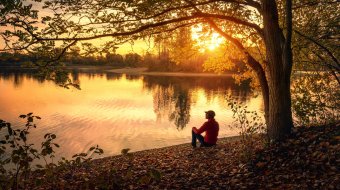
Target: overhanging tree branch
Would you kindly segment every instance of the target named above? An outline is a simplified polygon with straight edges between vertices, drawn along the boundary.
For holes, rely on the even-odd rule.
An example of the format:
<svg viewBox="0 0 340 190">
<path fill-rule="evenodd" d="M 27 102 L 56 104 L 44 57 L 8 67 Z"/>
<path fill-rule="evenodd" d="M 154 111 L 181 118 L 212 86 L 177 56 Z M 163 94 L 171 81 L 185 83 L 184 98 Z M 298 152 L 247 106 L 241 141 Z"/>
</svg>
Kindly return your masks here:
<svg viewBox="0 0 340 190">
<path fill-rule="evenodd" d="M 294 29 L 293 31 L 299 35 L 312 42 L 324 50 L 325 50 L 325 51 L 331 58 L 336 64 L 339 69 L 340 67 L 340 65 L 338 60 L 329 49 L 324 46 L 323 45 L 312 38 L 308 36 L 303 34 L 297 30 Z"/>
<path fill-rule="evenodd" d="M 50 64 L 55 62 L 61 59 L 61 57 L 65 54 L 68 49 L 77 43 L 77 40 L 75 40 L 62 49 L 61 53 L 54 59 L 47 61 L 45 65 L 43 66 L 46 67 L 50 65 Z"/>
<path fill-rule="evenodd" d="M 207 18 L 216 18 L 224 20 L 227 20 L 231 22 L 249 27 L 255 29 L 262 38 L 263 36 L 263 31 L 261 27 L 253 23 L 245 21 L 241 19 L 235 18 L 237 17 L 223 15 L 213 14 L 206 13 L 200 12 L 193 14 L 196 15 L 200 17 Z"/>
<path fill-rule="evenodd" d="M 226 20 L 247 26 L 253 28 L 261 35 L 261 28 L 255 24 L 233 17 L 221 15 L 215 15 L 213 14 L 209 15 L 205 15 L 192 15 L 156 23 L 151 23 L 129 31 L 118 32 L 97 34 L 93 33 L 92 36 L 87 36 L 81 37 L 71 36 L 65 37 L 54 36 L 48 37 L 48 35 L 42 36 L 42 34 L 36 33 L 34 31 L 35 29 L 29 26 L 32 23 L 26 23 L 25 21 L 17 19 L 18 20 L 12 20 L 6 23 L 12 24 L 13 26 L 17 26 L 21 28 L 27 32 L 32 38 L 30 45 L 32 45 L 41 41 L 70 41 L 68 40 L 84 41 L 89 40 L 106 37 L 114 37 L 127 36 L 142 32 L 149 29 L 171 24 L 177 23 L 190 20 L 197 19 L 204 16 L 219 17 Z M 205 0 L 207 1 L 195 2 L 193 5 L 198 6 L 210 4 L 218 2 L 232 3 L 254 7 L 258 9 L 260 4 L 255 1 L 251 0 L 239 1 L 241 0 Z M 155 14 L 150 16 L 146 17 L 148 19 L 152 19 L 163 15 L 175 10 L 190 8 L 192 5 L 180 5 L 177 7 L 170 7 Z M 117 22 L 125 22 L 126 20 L 122 21 L 114 21 Z M 29 47 L 28 45 L 24 47 Z M 138 18 L 138 16 L 135 17 Z"/>
<path fill-rule="evenodd" d="M 197 16 L 191 16 L 183 17 L 165 21 L 156 23 L 148 24 L 147 24 L 136 29 L 131 31 L 123 32 L 118 32 L 106 34 L 97 35 L 86 37 L 71 37 L 63 38 L 65 37 L 57 38 L 59 37 L 53 38 L 43 38 L 36 36 L 36 38 L 40 41 L 64 41 L 71 40 L 82 41 L 91 40 L 99 38 L 108 37 L 112 37 L 127 36 L 142 32 L 148 29 L 163 26 L 174 23 L 178 23 L 184 21 L 192 20 L 197 18 Z"/>
<path fill-rule="evenodd" d="M 122 20 L 111 22 L 104 22 L 100 23 L 100 22 L 93 23 L 89 23 L 81 25 L 82 26 L 87 26 L 93 24 L 97 24 L 95 25 L 101 24 L 118 23 L 131 22 L 135 22 L 141 20 L 147 20 L 155 18 L 163 15 L 172 11 L 181 10 L 192 7 L 190 6 L 192 5 L 182 5 L 184 6 L 173 7 L 163 10 L 162 11 L 146 17 L 142 17 L 135 15 L 131 14 L 135 17 L 137 17 L 134 19 Z M 205 5 L 217 2 L 225 2 L 242 4 L 255 7 L 256 3 L 257 2 L 251 1 L 247 2 L 247 3 L 234 0 L 210 0 L 204 2 L 196 3 L 193 5 L 198 6 Z M 250 23 L 234 17 L 226 18 L 229 16 L 225 16 L 224 17 L 225 18 L 221 18 L 223 16 L 221 15 L 216 15 L 219 16 L 221 17 L 219 18 L 228 20 L 234 22 L 234 19 L 236 23 L 237 23 L 249 26 L 250 27 L 252 27 L 260 29 L 256 24 Z M 210 17 L 214 17 L 213 13 L 212 15 L 211 13 Z M 201 15 L 199 16 L 203 16 L 205 15 Z M 260 6 L 259 3 L 258 6 Z"/>
<path fill-rule="evenodd" d="M 260 64 L 260 63 L 255 60 L 246 49 L 242 44 L 243 43 L 239 42 L 236 38 L 234 38 L 223 31 L 217 26 L 215 22 L 208 17 L 204 17 L 204 18 L 214 30 L 218 32 L 218 33 L 229 41 L 233 43 L 241 52 L 245 53 L 245 55 L 256 65 L 250 66 L 257 72 L 261 72 L 261 69 L 264 74 L 264 70 Z M 193 14 L 195 15 L 202 15 L 206 14 L 204 13 L 199 9 L 189 0 L 185 0 L 186 2 L 192 6 L 192 8 L 197 12 Z M 237 18 L 232 18 L 235 19 Z M 210 15 L 209 13 L 208 15 Z"/>
<path fill-rule="evenodd" d="M 327 64 L 325 59 L 318 54 L 316 52 L 312 51 L 321 61 L 323 64 L 324 65 L 329 69 L 331 73 L 334 77 L 338 83 L 340 87 L 340 80 L 338 76 L 337 77 L 337 73 L 333 70 L 334 66 L 333 68 L 330 64 Z"/>
<path fill-rule="evenodd" d="M 248 64 L 255 72 L 265 76 L 265 73 L 263 68 L 260 64 L 259 62 L 254 59 L 243 45 L 236 39 L 222 31 L 213 21 L 209 19 L 208 22 L 211 27 L 222 36 L 235 45 L 239 50 L 245 54 L 247 58 L 249 63 Z"/>
</svg>

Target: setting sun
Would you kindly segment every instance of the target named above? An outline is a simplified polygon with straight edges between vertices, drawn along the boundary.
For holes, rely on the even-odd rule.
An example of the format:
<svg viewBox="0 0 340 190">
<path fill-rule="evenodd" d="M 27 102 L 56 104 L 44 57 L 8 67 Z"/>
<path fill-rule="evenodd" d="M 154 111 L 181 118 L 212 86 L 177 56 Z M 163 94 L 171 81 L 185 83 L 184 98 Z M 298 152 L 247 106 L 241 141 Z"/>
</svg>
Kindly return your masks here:
<svg viewBox="0 0 340 190">
<path fill-rule="evenodd" d="M 193 27 L 192 30 L 192 39 L 195 41 L 201 52 L 206 52 L 204 51 L 209 50 L 211 51 L 215 49 L 220 46 L 220 45 L 224 40 L 218 33 L 211 31 L 203 31 L 203 27 L 199 25 L 200 26 Z"/>
<path fill-rule="evenodd" d="M 219 46 L 223 41 L 223 39 L 220 35 L 216 33 L 212 33 L 210 39 L 207 44 L 208 44 L 208 46 L 209 50 L 213 50 Z"/>
</svg>

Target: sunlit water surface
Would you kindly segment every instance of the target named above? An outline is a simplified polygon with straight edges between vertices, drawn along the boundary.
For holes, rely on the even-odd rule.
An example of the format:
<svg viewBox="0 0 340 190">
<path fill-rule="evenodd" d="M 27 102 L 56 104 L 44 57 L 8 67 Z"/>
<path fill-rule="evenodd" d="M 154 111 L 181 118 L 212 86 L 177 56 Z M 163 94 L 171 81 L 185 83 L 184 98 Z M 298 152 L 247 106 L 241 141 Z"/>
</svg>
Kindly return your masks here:
<svg viewBox="0 0 340 190">
<path fill-rule="evenodd" d="M 190 142 L 191 138 L 191 130 L 193 126 L 199 127 L 205 122 L 204 111 L 212 109 L 216 112 L 216 119 L 220 125 L 219 137 L 233 136 L 238 135 L 238 130 L 228 127 L 233 124 L 232 113 L 228 106 L 227 96 L 231 95 L 248 106 L 250 110 L 256 110 L 262 113 L 262 97 L 251 94 L 248 87 L 235 85 L 231 77 L 176 77 L 154 76 L 131 76 L 109 73 L 73 73 L 72 78 L 80 83 L 81 90 L 73 89 L 65 89 L 57 86 L 51 81 L 39 81 L 27 73 L 2 73 L 0 75 L 0 118 L 17 126 L 24 126 L 24 120 L 18 118 L 19 114 L 33 113 L 40 116 L 42 120 L 36 122 L 39 127 L 32 129 L 29 139 L 33 143 L 39 146 L 45 133 L 55 133 L 57 137 L 56 142 L 62 147 L 57 150 L 57 158 L 63 156 L 69 158 L 76 153 L 85 152 L 92 146 L 98 144 L 104 151 L 104 156 L 120 154 L 121 149 L 128 148 L 134 151 L 156 148 Z M 2 137 L 5 131 L 1 131 Z"/>
</svg>

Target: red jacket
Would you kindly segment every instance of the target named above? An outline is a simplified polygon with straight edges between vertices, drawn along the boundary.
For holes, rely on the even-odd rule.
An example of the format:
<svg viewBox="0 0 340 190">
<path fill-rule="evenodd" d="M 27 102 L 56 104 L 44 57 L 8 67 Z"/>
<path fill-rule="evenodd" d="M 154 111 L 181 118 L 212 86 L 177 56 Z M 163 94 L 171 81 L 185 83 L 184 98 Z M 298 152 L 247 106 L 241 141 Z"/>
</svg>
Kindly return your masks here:
<svg viewBox="0 0 340 190">
<path fill-rule="evenodd" d="M 196 132 L 198 134 L 202 134 L 200 133 L 206 132 L 204 138 L 204 142 L 211 144 L 216 144 L 217 140 L 217 138 L 219 130 L 219 126 L 218 122 L 215 121 L 215 119 L 208 119 L 208 121 L 203 124 Z"/>
</svg>

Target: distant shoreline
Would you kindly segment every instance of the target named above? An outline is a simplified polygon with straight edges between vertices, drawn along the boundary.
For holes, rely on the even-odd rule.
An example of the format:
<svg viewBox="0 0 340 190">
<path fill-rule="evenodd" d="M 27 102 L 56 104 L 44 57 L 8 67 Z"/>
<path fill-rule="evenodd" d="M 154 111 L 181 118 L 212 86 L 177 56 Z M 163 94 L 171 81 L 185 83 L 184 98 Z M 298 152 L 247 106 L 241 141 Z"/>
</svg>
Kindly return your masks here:
<svg viewBox="0 0 340 190">
<path fill-rule="evenodd" d="M 225 77 L 229 77 L 233 75 L 231 74 L 225 74 L 207 73 L 197 73 L 179 72 L 165 72 L 155 71 L 157 72 L 151 71 L 147 71 L 147 68 L 123 68 L 119 69 L 113 69 L 106 71 L 109 72 L 123 74 L 135 75 L 139 75 L 158 76 L 178 76 L 197 77 L 219 77 L 221 76 Z"/>
<path fill-rule="evenodd" d="M 82 72 L 92 72 L 90 71 L 99 72 L 113 73 L 122 74 L 134 75 L 153 76 L 174 76 L 195 77 L 230 77 L 234 74 L 232 73 L 224 74 L 208 73 L 204 73 L 178 72 L 173 72 L 151 71 L 147 71 L 148 69 L 144 67 L 130 68 L 132 67 L 119 68 L 112 66 L 82 66 L 72 65 L 63 67 L 67 70 L 76 70 Z M 21 70 L 25 71 L 34 70 L 34 68 L 26 68 L 18 66 L 0 66 L 0 70 L 5 69 L 13 71 L 19 71 Z"/>
<path fill-rule="evenodd" d="M 144 67 L 125 67 L 123 68 L 115 66 L 101 65 L 68 65 L 64 67 L 67 70 L 76 70 L 82 72 L 104 72 L 109 73 L 126 74 L 131 75 L 154 76 L 169 76 L 196 77 L 230 77 L 234 75 L 237 75 L 239 73 L 227 73 L 221 74 L 213 73 L 195 72 L 197 73 L 189 72 L 175 72 L 153 71 L 148 71 L 148 68 Z M 31 71 L 35 69 L 35 68 L 20 67 L 20 66 L 15 65 L 13 66 L 0 66 L 0 72 L 4 69 L 11 71 Z M 313 71 L 293 71 L 293 75 L 306 75 L 315 74 L 313 73 L 309 73 Z M 317 71 L 320 72 L 327 72 L 325 71 Z"/>
</svg>

